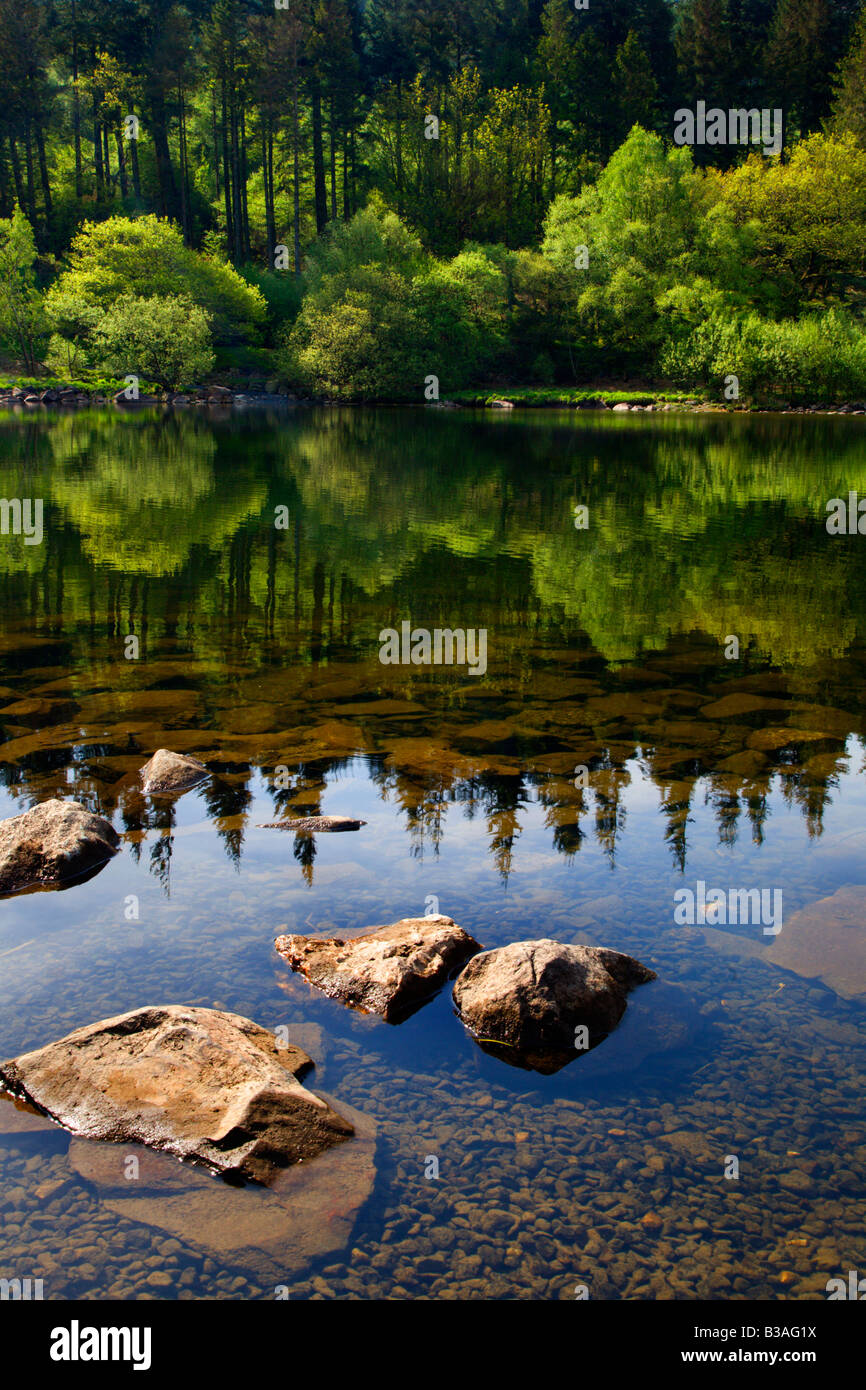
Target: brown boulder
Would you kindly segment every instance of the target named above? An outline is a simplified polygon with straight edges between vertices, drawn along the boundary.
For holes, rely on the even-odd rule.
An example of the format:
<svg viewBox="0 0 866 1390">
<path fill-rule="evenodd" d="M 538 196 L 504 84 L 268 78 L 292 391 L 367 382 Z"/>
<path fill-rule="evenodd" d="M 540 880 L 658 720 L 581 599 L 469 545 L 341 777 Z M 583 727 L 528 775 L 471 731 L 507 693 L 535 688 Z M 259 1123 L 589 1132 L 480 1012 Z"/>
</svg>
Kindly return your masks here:
<svg viewBox="0 0 866 1390">
<path fill-rule="evenodd" d="M 96 871 L 118 851 L 119 837 L 109 821 L 88 811 L 77 803 L 51 799 L 36 806 L 21 815 L 0 821 L 0 893 L 10 893 L 38 885 L 47 888 L 58 888 L 65 882 Z"/>
<path fill-rule="evenodd" d="M 461 1018 L 479 1042 L 496 1044 L 522 1055 L 535 1070 L 554 1070 L 575 1056 L 576 1028 L 586 1027 L 591 1048 L 615 1029 L 626 1009 L 626 995 L 632 987 L 656 978 L 655 973 L 627 955 L 603 948 L 566 945 L 545 939 L 515 943 L 474 956 L 457 979 L 452 995 Z M 518 1055 L 509 1059 L 520 1064 Z"/>
<path fill-rule="evenodd" d="M 276 949 L 291 966 L 321 991 L 350 1005 L 381 1016 L 388 1022 L 400 1021 L 414 1011 L 442 986 L 450 974 L 481 948 L 475 940 L 446 916 L 435 915 L 402 920 L 389 926 L 379 927 L 347 941 L 340 938 L 317 939 L 298 935 L 282 935 L 275 940 Z"/>
<path fill-rule="evenodd" d="M 73 1140 L 68 1151 L 71 1168 L 94 1186 L 104 1206 L 120 1217 L 162 1230 L 217 1260 L 221 1266 L 241 1267 L 264 1284 L 281 1285 L 315 1260 L 342 1250 L 349 1244 L 358 1212 L 371 1195 L 376 1177 L 376 1125 L 372 1119 L 340 1101 L 340 1107 L 356 1132 L 352 1142 L 333 1146 L 314 1161 L 279 1171 L 268 1188 L 250 1184 L 240 1189 L 214 1180 L 200 1169 L 178 1163 L 168 1155 L 130 1146 Z M 318 1090 L 318 1097 L 333 1104 L 330 1097 Z"/>
<path fill-rule="evenodd" d="M 175 753 L 165 749 L 159 749 L 140 770 L 143 793 L 148 794 L 166 794 L 188 790 L 209 775 L 207 767 L 198 760 L 192 757 Z"/>
<path fill-rule="evenodd" d="M 0 1065 L 0 1085 L 31 1102 L 77 1136 L 117 1143 L 135 1142 L 207 1165 L 211 1170 L 270 1184 L 279 1168 L 308 1160 L 352 1136 L 353 1127 L 297 1079 L 313 1063 L 298 1047 L 279 1048 L 275 1036 L 251 1021 L 231 1013 L 184 1006 L 144 1008 L 79 1029 L 59 1041 Z"/>
</svg>

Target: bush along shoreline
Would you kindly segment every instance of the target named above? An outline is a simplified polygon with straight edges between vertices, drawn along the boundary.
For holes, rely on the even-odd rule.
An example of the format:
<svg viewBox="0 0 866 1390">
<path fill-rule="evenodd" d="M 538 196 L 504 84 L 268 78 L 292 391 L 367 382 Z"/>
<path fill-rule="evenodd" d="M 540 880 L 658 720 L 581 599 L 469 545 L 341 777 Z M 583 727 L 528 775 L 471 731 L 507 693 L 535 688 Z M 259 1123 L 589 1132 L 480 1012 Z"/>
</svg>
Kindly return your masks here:
<svg viewBox="0 0 866 1390">
<path fill-rule="evenodd" d="M 174 223 L 149 213 L 83 222 L 58 260 L 40 256 L 33 228 L 19 206 L 0 226 L 0 349 L 7 372 L 26 373 L 33 394 L 116 396 L 134 379 L 141 394 L 183 403 L 199 400 L 212 381 L 235 396 L 290 395 L 313 401 L 544 406 L 697 405 L 693 408 L 857 409 L 866 398 L 866 149 L 851 133 L 810 135 L 791 146 L 783 161 L 753 153 L 726 171 L 702 168 L 687 148 L 673 148 L 660 136 L 636 124 L 601 171 L 587 171 L 578 192 L 555 194 L 530 246 L 466 241 L 453 255 L 427 243 L 407 211 L 398 214 L 376 190 L 348 220 L 332 219 L 307 246 L 296 271 L 230 264 L 212 241 L 195 250 Z"/>
</svg>

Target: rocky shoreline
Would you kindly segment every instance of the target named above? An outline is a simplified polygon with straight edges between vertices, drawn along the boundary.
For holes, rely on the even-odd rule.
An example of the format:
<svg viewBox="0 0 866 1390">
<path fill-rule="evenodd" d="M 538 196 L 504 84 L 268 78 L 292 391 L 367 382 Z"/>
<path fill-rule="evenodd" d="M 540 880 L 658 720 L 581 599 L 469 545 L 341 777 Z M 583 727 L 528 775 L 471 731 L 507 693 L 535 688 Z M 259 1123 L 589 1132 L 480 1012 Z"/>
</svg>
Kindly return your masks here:
<svg viewBox="0 0 866 1390">
<path fill-rule="evenodd" d="M 29 386 L 0 387 L 0 409 L 31 411 L 40 408 L 78 409 L 116 406 L 126 409 L 158 406 L 216 408 L 335 405 L 416 404 L 404 401 L 355 402 L 325 397 L 297 396 L 286 387 L 269 382 L 266 389 L 236 390 L 228 386 L 213 385 L 183 392 L 142 393 L 134 399 L 128 397 L 126 387 L 110 395 L 98 390 L 87 391 L 75 386 L 49 386 L 42 390 Z M 521 400 L 508 397 L 480 398 L 473 401 L 448 399 L 425 403 L 425 408 L 441 410 L 478 409 L 507 411 L 559 409 L 618 413 L 653 413 L 831 415 L 866 416 L 866 402 L 824 403 L 794 406 L 789 404 L 770 405 L 713 402 L 695 398 L 672 401 L 659 397 L 640 404 L 625 400 L 612 403 L 601 396 L 569 401 L 557 398 L 553 392 L 548 400 Z M 635 395 L 625 389 L 623 394 Z"/>
<path fill-rule="evenodd" d="M 142 393 L 134 399 L 128 398 L 126 387 L 111 395 L 98 391 L 88 392 L 72 386 L 47 388 L 41 391 L 31 387 L 15 387 L 0 389 L 0 408 L 31 410 L 42 407 L 76 409 L 116 405 L 127 409 L 166 404 L 178 407 L 228 407 L 248 405 L 283 405 L 299 403 L 297 398 L 286 390 L 251 392 L 235 391 L 228 387 L 214 386 L 184 392 Z"/>
</svg>

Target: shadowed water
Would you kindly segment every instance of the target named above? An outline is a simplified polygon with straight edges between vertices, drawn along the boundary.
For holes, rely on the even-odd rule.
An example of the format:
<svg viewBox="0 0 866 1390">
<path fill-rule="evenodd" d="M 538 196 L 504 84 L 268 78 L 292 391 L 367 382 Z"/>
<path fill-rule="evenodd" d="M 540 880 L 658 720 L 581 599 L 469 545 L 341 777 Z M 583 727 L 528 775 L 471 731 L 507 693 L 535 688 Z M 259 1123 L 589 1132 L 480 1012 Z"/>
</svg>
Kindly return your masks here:
<svg viewBox="0 0 866 1390">
<path fill-rule="evenodd" d="M 864 1268 L 865 932 L 857 888 L 865 883 L 864 722 L 866 586 L 862 536 L 828 536 L 826 502 L 866 486 L 866 432 L 858 419 L 323 410 L 209 420 L 194 415 L 90 414 L 0 423 L 0 497 L 44 500 L 43 543 L 0 535 L 0 815 L 13 815 L 50 796 L 72 797 L 113 819 L 123 851 L 88 883 L 0 901 L 0 1055 L 12 1056 L 114 1012 L 171 1001 L 222 1007 L 296 1034 L 318 1065 L 311 1084 L 377 1122 L 376 1177 L 329 1250 L 304 1254 L 300 1236 L 287 1231 L 284 1284 L 290 1296 L 573 1298 L 580 1284 L 595 1298 L 824 1297 L 827 1279 Z M 632 994 L 624 1023 L 602 1046 L 550 1077 L 516 1069 L 478 1048 L 453 1015 L 449 990 L 397 1028 L 346 1010 L 291 975 L 271 945 L 280 930 L 335 934 L 431 911 L 446 912 L 487 947 L 539 936 L 628 950 L 659 973 L 659 981 Z M 274 1297 L 275 1268 L 208 1249 L 199 1224 L 174 1232 L 157 1225 L 167 1194 L 154 1179 L 148 1207 L 125 1205 L 61 1131 L 4 1133 L 0 1104 L 0 1277 L 43 1277 L 46 1297 Z M 381 665 L 379 633 L 402 625 L 488 631 L 488 669 Z M 676 920 L 675 892 L 708 889 L 782 892 L 783 929 L 772 936 L 760 921 Z M 161 745 L 203 759 L 213 779 L 172 804 L 142 798 L 136 770 Z M 325 813 L 365 819 L 359 833 L 312 837 L 258 828 L 278 818 Z M 219 1218 L 240 1226 L 261 1195 L 247 1190 Z M 182 1171 L 191 1194 L 213 1180 Z"/>
</svg>

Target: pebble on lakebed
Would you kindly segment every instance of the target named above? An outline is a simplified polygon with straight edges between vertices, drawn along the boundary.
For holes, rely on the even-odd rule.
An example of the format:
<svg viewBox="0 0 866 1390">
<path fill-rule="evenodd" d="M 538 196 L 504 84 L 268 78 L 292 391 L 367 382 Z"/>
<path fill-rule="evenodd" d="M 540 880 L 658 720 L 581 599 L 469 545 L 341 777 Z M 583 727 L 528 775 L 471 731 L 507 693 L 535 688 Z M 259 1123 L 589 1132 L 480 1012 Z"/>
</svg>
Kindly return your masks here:
<svg viewBox="0 0 866 1390">
<path fill-rule="evenodd" d="M 78 1029 L 60 1040 L 0 1065 L 0 1086 L 30 1102 L 76 1136 L 119 1143 L 138 1143 L 204 1164 L 220 1174 L 270 1185 L 280 1169 L 310 1160 L 326 1150 L 353 1137 L 355 1128 L 329 1105 L 302 1085 L 299 1079 L 314 1063 L 299 1047 L 279 1047 L 273 1034 L 251 1021 L 231 1013 L 195 1007 L 167 1006 L 140 1009 Z"/>
</svg>

